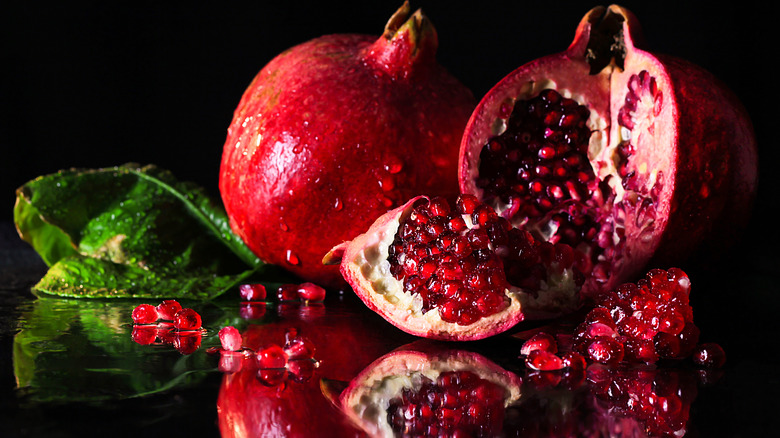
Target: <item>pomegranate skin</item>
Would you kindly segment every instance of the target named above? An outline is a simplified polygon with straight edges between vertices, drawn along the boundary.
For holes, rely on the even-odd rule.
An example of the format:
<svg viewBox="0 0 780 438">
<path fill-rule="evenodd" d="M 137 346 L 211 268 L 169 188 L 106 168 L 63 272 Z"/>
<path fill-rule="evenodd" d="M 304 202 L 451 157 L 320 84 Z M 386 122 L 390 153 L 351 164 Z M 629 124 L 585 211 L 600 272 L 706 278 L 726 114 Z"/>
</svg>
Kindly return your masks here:
<svg viewBox="0 0 780 438">
<path fill-rule="evenodd" d="M 228 131 L 221 162 L 219 188 L 232 228 L 262 260 L 283 267 L 306 280 L 334 288 L 346 285 L 335 267 L 321 265 L 321 260 L 332 246 L 354 237 L 387 210 L 420 193 L 451 196 L 457 193 L 457 165 L 458 145 L 466 123 L 476 103 L 472 93 L 435 61 L 436 31 L 420 10 L 411 15 L 406 2 L 388 23 L 383 36 L 351 35 L 328 35 L 303 43 L 278 55 L 259 72 L 241 98 Z"/>
<path fill-rule="evenodd" d="M 567 50 L 529 62 L 507 75 L 484 96 L 468 123 L 461 146 L 459 162 L 459 180 L 461 192 L 473 194 L 508 216 L 514 211 L 503 201 L 487 199 L 486 189 L 479 184 L 480 153 L 488 140 L 502 134 L 515 101 L 534 98 L 545 88 L 551 88 L 589 108 L 588 128 L 593 132 L 586 146 L 592 179 L 588 181 L 591 199 L 583 201 L 565 198 L 537 216 L 519 214 L 511 217 L 512 223 L 525 225 L 547 240 L 562 238 L 549 218 L 575 204 L 583 204 L 587 218 L 600 226 L 598 234 L 579 246 L 593 261 L 592 275 L 583 290 L 584 294 L 608 290 L 634 279 L 650 267 L 678 265 L 702 255 L 712 257 L 733 245 L 747 224 L 756 192 L 758 177 L 756 144 L 752 124 L 739 99 L 709 72 L 686 61 L 641 50 L 643 38 L 636 17 L 623 7 L 615 5 L 593 8 L 580 22 L 574 40 Z M 642 100 L 648 96 L 658 98 L 643 109 Z M 649 79 L 635 88 L 638 76 Z M 627 165 L 622 175 L 620 165 Z"/>
</svg>

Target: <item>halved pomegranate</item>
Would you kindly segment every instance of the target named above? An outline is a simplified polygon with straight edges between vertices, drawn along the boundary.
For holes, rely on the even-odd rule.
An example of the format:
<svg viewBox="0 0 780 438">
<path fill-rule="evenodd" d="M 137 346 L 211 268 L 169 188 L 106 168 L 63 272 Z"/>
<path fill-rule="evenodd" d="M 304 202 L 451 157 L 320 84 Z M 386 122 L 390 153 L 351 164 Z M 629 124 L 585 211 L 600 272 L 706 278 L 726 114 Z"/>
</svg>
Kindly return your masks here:
<svg viewBox="0 0 780 438">
<path fill-rule="evenodd" d="M 587 290 L 609 290 L 641 273 L 648 265 L 667 266 L 682 262 L 705 243 L 730 244 L 748 218 L 757 183 L 757 152 L 751 123 L 737 98 L 709 73 L 687 61 L 643 51 L 634 45 L 641 39 L 637 19 L 625 8 L 614 6 L 593 8 L 580 22 L 573 42 L 566 51 L 530 62 L 511 73 L 486 94 L 471 117 L 461 145 L 459 177 L 461 192 L 477 196 L 516 226 L 523 226 L 536 236 L 552 242 L 563 242 L 589 255 L 593 269 Z"/>
<path fill-rule="evenodd" d="M 401 348 L 378 359 L 352 380 L 339 399 L 342 411 L 371 436 L 461 436 L 480 437 L 499 436 L 503 432 L 505 407 L 519 399 L 522 380 L 517 375 L 502 368 L 485 357 L 471 351 L 443 349 L 440 345 L 418 342 Z"/>
<path fill-rule="evenodd" d="M 442 198 L 417 197 L 382 216 L 363 234 L 334 248 L 324 259 L 324 263 L 341 263 L 341 273 L 364 303 L 394 325 L 411 334 L 435 339 L 466 340 L 480 339 L 505 331 L 523 319 L 548 317 L 575 310 L 579 305 L 579 287 L 582 277 L 577 268 L 578 262 L 575 252 L 567 245 L 537 241 L 526 231 L 512 227 L 490 207 L 477 201 L 474 196 L 466 195 L 458 198 L 453 208 Z"/>
</svg>

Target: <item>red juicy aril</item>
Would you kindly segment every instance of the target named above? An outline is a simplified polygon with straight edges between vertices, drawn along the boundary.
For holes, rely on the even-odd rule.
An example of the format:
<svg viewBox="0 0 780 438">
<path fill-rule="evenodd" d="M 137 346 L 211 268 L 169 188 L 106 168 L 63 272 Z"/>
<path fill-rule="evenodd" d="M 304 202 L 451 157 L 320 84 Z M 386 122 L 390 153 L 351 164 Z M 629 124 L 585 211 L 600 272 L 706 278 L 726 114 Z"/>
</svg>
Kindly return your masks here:
<svg viewBox="0 0 780 438">
<path fill-rule="evenodd" d="M 419 11 L 412 13 L 407 2 L 391 17 L 382 36 L 354 35 L 328 35 L 303 43 L 278 55 L 259 72 L 242 97 L 229 128 L 222 157 L 219 188 L 233 229 L 262 260 L 284 267 L 308 281 L 327 286 L 343 286 L 343 281 L 335 267 L 321 265 L 322 258 L 333 245 L 353 238 L 386 211 L 419 194 L 457 194 L 458 147 L 466 122 L 477 102 L 470 91 L 436 62 L 437 34 L 431 22 Z"/>
<path fill-rule="evenodd" d="M 579 24 L 574 41 L 566 51 L 533 61 L 512 72 L 486 94 L 471 117 L 461 147 L 459 180 L 462 193 L 474 194 L 516 225 L 521 225 L 547 241 L 563 242 L 589 255 L 593 274 L 588 289 L 609 290 L 639 275 L 649 263 L 664 266 L 673 265 L 688 257 L 705 242 L 727 243 L 747 219 L 757 183 L 756 146 L 751 124 L 738 100 L 709 73 L 686 61 L 641 50 L 635 45 L 640 39 L 638 22 L 630 12 L 616 5 L 592 9 Z"/>
<path fill-rule="evenodd" d="M 526 231 L 511 227 L 508 221 L 470 195 L 462 195 L 452 207 L 442 198 L 418 197 L 380 217 L 365 234 L 334 248 L 326 257 L 325 263 L 340 261 L 342 274 L 365 304 L 390 322 L 408 333 L 429 338 L 457 340 L 481 339 L 506 330 L 527 317 L 546 317 L 575 309 L 579 304 L 579 275 L 574 251 L 568 245 L 537 241 Z"/>
</svg>

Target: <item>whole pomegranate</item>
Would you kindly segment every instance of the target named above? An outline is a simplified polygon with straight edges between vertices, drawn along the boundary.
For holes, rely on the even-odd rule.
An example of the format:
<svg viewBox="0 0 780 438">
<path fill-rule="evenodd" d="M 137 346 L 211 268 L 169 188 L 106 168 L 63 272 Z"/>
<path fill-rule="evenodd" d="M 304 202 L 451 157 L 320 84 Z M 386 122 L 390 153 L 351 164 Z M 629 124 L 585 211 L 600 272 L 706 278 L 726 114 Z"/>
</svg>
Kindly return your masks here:
<svg viewBox="0 0 780 438">
<path fill-rule="evenodd" d="M 592 9 L 580 22 L 573 42 L 566 51 L 538 59 L 514 70 L 486 94 L 471 117 L 461 145 L 459 179 L 461 192 L 476 195 L 515 225 L 521 225 L 544 240 L 566 243 L 588 256 L 592 273 L 585 290 L 610 290 L 627 281 L 631 281 L 649 266 L 667 266 L 682 262 L 711 242 L 727 245 L 747 221 L 757 186 L 757 154 L 752 125 L 738 99 L 709 73 L 686 61 L 641 50 L 637 45 L 641 39 L 637 19 L 624 8 L 614 5 Z"/>
<path fill-rule="evenodd" d="M 455 340 L 472 340 L 481 339 L 506 331 L 524 319 L 546 318 L 575 310 L 580 305 L 579 292 L 582 276 L 575 252 L 567 245 L 538 241 L 527 231 L 511 227 L 508 220 L 497 215 L 491 207 L 481 203 L 473 195 L 461 195 L 453 207 L 442 198 L 417 197 L 382 216 L 363 234 L 334 248 L 325 258 L 326 263 L 339 262 L 342 274 L 365 304 L 392 324 L 408 333 L 432 339 Z"/>
<path fill-rule="evenodd" d="M 477 101 L 470 91 L 436 62 L 437 34 L 432 24 L 420 10 L 411 14 L 408 1 L 391 17 L 382 36 L 354 35 L 328 35 L 306 42 L 281 53 L 260 71 L 243 95 L 229 127 L 221 163 L 219 189 L 233 229 L 261 259 L 284 267 L 304 279 L 335 288 L 344 284 L 335 266 L 322 266 L 321 259 L 332 246 L 355 237 L 383 213 L 418 194 L 452 195 L 458 192 L 457 177 L 458 146 L 464 127 Z"/>
</svg>

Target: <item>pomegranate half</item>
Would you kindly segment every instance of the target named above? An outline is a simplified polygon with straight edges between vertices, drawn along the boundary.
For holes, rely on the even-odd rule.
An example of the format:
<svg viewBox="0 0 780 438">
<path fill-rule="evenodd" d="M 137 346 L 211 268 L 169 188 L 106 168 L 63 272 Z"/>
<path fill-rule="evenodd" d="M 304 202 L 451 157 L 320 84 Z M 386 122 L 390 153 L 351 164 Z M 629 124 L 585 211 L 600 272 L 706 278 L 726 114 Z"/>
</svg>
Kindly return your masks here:
<svg viewBox="0 0 780 438">
<path fill-rule="evenodd" d="M 458 193 L 457 174 L 458 147 L 466 123 L 477 102 L 470 91 L 435 61 L 438 38 L 433 25 L 420 10 L 412 13 L 407 2 L 391 17 L 382 36 L 344 34 L 323 36 L 294 47 L 273 58 L 256 76 L 243 95 L 229 127 L 221 162 L 219 188 L 232 228 L 262 260 L 285 268 L 308 281 L 337 288 L 344 284 L 336 268 L 320 264 L 323 257 L 332 246 L 355 237 L 384 212 L 421 193 L 449 195 Z"/>
<path fill-rule="evenodd" d="M 730 244 L 748 219 L 757 185 L 757 153 L 752 125 L 740 103 L 725 86 L 704 70 L 686 61 L 645 51 L 636 46 L 641 39 L 637 19 L 625 8 L 616 5 L 593 8 L 581 21 L 569 49 L 531 62 L 513 71 L 486 94 L 471 117 L 461 144 L 459 177 L 461 192 L 475 195 L 517 226 L 522 226 L 544 240 L 566 243 L 586 254 L 593 265 L 585 290 L 610 290 L 642 273 L 649 266 L 668 266 L 683 262 L 706 243 Z"/>
<path fill-rule="evenodd" d="M 472 195 L 458 197 L 454 208 L 443 198 L 417 197 L 380 217 L 365 233 L 332 249 L 322 263 L 340 263 L 341 272 L 354 291 L 368 307 L 407 333 L 432 339 L 455 340 L 477 340 L 503 332 L 525 319 L 546 318 L 573 311 L 580 306 L 579 289 L 582 279 L 576 254 L 568 245 L 537 241 L 526 231 L 512 227 L 507 220 L 498 216 L 490 207 L 479 202 Z"/>
</svg>

